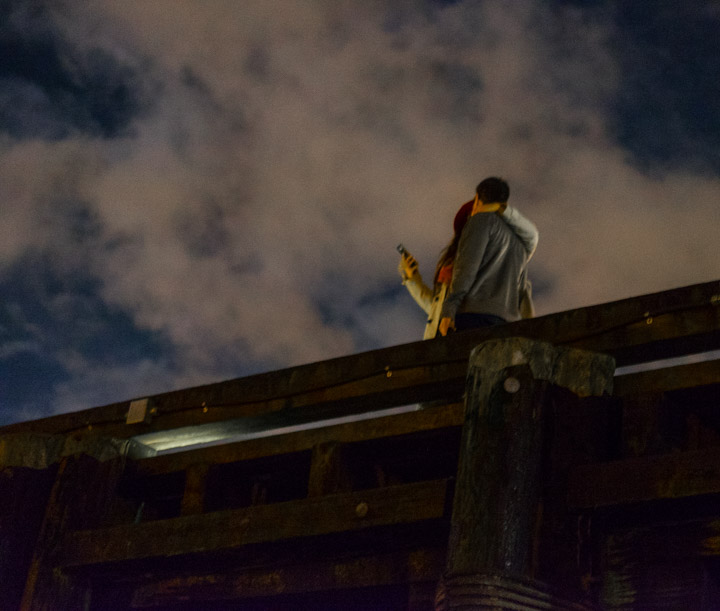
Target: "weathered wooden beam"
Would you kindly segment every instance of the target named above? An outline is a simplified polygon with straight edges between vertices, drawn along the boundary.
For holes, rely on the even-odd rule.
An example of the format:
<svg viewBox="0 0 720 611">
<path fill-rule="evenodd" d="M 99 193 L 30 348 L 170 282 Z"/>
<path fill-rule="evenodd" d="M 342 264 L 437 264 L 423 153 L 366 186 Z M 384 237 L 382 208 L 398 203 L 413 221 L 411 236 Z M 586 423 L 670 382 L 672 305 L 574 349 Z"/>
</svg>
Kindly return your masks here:
<svg viewBox="0 0 720 611">
<path fill-rule="evenodd" d="M 628 374 L 616 376 L 613 394 L 620 397 L 653 393 L 660 393 L 714 384 L 720 384 L 720 360 L 712 360 Z"/>
<path fill-rule="evenodd" d="M 152 397 L 156 412 L 151 422 L 125 425 L 130 401 L 2 428 L 0 432 L 35 431 L 54 433 L 102 434 L 106 436 L 129 437 L 170 429 L 280 412 L 287 420 L 292 416 L 300 420 L 353 413 L 437 398 L 456 392 L 458 380 L 462 380 L 466 361 L 473 347 L 485 340 L 499 337 L 522 336 L 612 354 L 620 365 L 720 348 L 720 282 L 717 281 L 560 313 L 491 328 L 468 331 L 430 342 L 418 342 L 215 384 L 166 393 Z"/>
<path fill-rule="evenodd" d="M 416 343 L 268 373 L 211 385 L 166 393 L 153 397 L 156 413 L 150 422 L 125 425 L 129 401 L 0 428 L 0 434 L 33 430 L 96 435 L 143 438 L 150 444 L 159 441 L 151 436 L 153 432 L 190 426 L 205 426 L 210 436 L 214 433 L 208 425 L 219 423 L 218 431 L 222 431 L 223 423 L 235 419 L 231 435 L 262 430 L 270 427 L 372 411 L 460 394 L 466 368 L 466 355 L 453 356 L 444 362 L 415 365 L 415 361 L 423 361 L 428 344 Z M 400 360 L 406 361 L 395 366 L 385 363 Z"/>
<path fill-rule="evenodd" d="M 615 358 L 618 366 L 629 365 L 713 350 L 720 347 L 720 307 L 714 302 L 709 301 L 705 304 L 697 304 L 689 303 L 684 306 L 668 307 L 666 311 L 658 310 L 655 314 L 650 310 L 633 321 L 619 319 L 615 327 L 572 340 L 557 342 L 562 344 L 609 354 Z"/>
<path fill-rule="evenodd" d="M 88 585 L 82 578 L 70 576 L 56 569 L 57 554 L 65 533 L 73 529 L 98 527 L 103 524 L 111 509 L 119 479 L 124 468 L 124 457 L 117 454 L 117 447 L 113 440 L 106 440 L 108 450 L 102 454 L 116 456 L 101 462 L 85 454 L 66 456 L 60 461 L 30 566 L 20 607 L 21 611 L 62 611 L 82 608 L 89 592 Z"/>
<path fill-rule="evenodd" d="M 445 549 L 421 548 L 414 550 L 313 562 L 297 565 L 229 571 L 222 573 L 202 574 L 162 579 L 141 585 L 135 589 L 132 599 L 132 608 L 148 608 L 170 605 L 174 603 L 197 604 L 223 600 L 229 601 L 250 598 L 402 584 L 414 584 L 437 581 L 441 573 Z"/>
<path fill-rule="evenodd" d="M 572 507 L 587 509 L 666 499 L 675 499 L 708 494 L 720 494 L 720 449 L 709 449 L 654 456 L 648 456 L 605 463 L 582 465 L 573 470 L 569 483 L 568 500 Z"/>
<path fill-rule="evenodd" d="M 572 349 L 558 348 L 547 343 L 518 338 L 485 342 L 477 347 L 470 358 L 465 413 L 444 583 L 448 609 L 465 604 L 470 608 L 482 608 L 493 600 L 493 592 L 502 592 L 507 601 L 495 603 L 498 609 L 534 609 L 541 602 L 553 608 L 570 608 L 576 605 L 552 597 L 541 584 L 532 582 L 536 569 L 532 551 L 541 520 L 543 470 L 547 453 L 545 433 L 551 394 L 555 387 L 567 389 L 579 396 L 601 395 L 610 392 L 614 367 L 613 358 Z M 575 584 L 563 584 L 580 592 L 580 577 L 578 573 Z M 527 606 L 517 606 L 523 596 L 529 601 Z"/>
<path fill-rule="evenodd" d="M 369 440 L 406 435 L 425 431 L 461 426 L 463 417 L 463 405 L 459 403 L 434 406 L 415 411 L 377 418 L 249 440 L 204 448 L 138 460 L 134 464 L 134 473 L 139 476 L 146 476 L 180 471 L 195 463 L 222 464 L 308 450 L 319 444 L 331 442 L 352 443 Z"/>
<path fill-rule="evenodd" d="M 452 362 L 431 367 L 417 367 L 396 371 L 389 370 L 362 380 L 280 399 L 223 406 L 200 406 L 194 410 L 164 414 L 161 426 L 147 425 L 148 431 L 133 437 L 139 442 L 154 448 L 161 449 L 239 436 L 327 419 L 373 412 L 400 405 L 406 405 L 447 396 L 457 400 L 462 394 L 465 362 Z"/>
<path fill-rule="evenodd" d="M 711 558 L 715 562 L 720 555 L 720 521 L 713 518 L 704 520 L 667 522 L 640 526 L 608 533 L 600 543 L 604 571 L 601 595 L 602 608 L 610 610 L 641 609 L 696 609 L 700 611 L 711 611 L 716 605 L 718 590 L 705 559 Z"/>
<path fill-rule="evenodd" d="M 252 507 L 242 509 L 221 511 L 195 516 L 188 516 L 139 524 L 70 533 L 64 538 L 59 565 L 65 567 L 88 565 L 234 549 L 244 545 L 358 530 L 387 525 L 402 524 L 441 518 L 445 509 L 446 480 L 432 481 Z"/>
<path fill-rule="evenodd" d="M 139 457 L 146 457 L 154 455 L 154 451 L 144 451 L 135 448 L 138 444 L 129 438 L 113 439 L 99 436 L 75 437 L 59 434 L 54 434 L 26 432 L 14 433 L 0 434 L 0 466 L 12 466 L 44 469 L 59 462 L 63 457 L 82 454 L 93 457 L 100 461 L 104 461 L 120 454 L 125 455 L 132 452 Z"/>
</svg>

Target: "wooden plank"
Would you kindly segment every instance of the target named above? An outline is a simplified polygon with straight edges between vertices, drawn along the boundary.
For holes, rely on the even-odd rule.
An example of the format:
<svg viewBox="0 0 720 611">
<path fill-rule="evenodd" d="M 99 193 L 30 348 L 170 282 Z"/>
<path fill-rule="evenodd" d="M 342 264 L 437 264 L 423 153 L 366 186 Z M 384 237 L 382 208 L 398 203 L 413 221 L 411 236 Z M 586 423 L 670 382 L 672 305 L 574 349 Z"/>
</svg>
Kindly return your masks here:
<svg viewBox="0 0 720 611">
<path fill-rule="evenodd" d="M 395 380 L 391 383 L 378 376 L 335 387 L 296 396 L 281 402 L 277 400 L 258 404 L 203 408 L 203 416 L 184 413 L 175 418 L 166 417 L 160 429 L 138 435 L 135 439 L 156 448 L 173 447 L 194 441 L 228 438 L 234 435 L 264 430 L 327 418 L 356 414 L 400 404 L 459 395 L 464 387 L 466 357 L 473 345 L 460 345 L 457 354 L 463 354 L 463 360 L 434 366 L 395 371 Z M 623 362 L 632 362 L 632 359 L 650 360 L 660 355 L 660 349 L 668 356 L 676 355 L 681 345 L 685 350 L 720 347 L 720 332 L 715 331 L 701 336 L 694 335 L 688 340 L 688 333 L 709 328 L 720 329 L 720 309 L 712 305 L 703 309 L 680 313 L 674 312 L 654 318 L 652 326 L 643 322 L 635 322 L 626 327 L 614 328 L 602 334 L 561 341 L 561 336 L 554 338 L 556 343 L 588 350 L 611 353 Z M 505 326 L 493 335 L 504 336 L 521 330 L 511 328 L 527 321 Z M 484 337 L 475 336 L 473 342 L 480 342 L 490 338 L 484 329 Z M 477 330 L 463 334 L 466 341 L 476 334 Z M 529 327 L 523 335 L 536 336 L 534 330 Z M 698 344 L 685 344 L 685 340 L 702 342 Z M 443 369 L 442 377 L 432 370 Z M 230 417 L 231 412 L 242 416 Z"/>
<path fill-rule="evenodd" d="M 428 342 L 418 342 L 229 381 L 161 394 L 152 398 L 157 411 L 151 423 L 124 424 L 130 401 L 5 427 L 0 433 L 29 430 L 59 433 L 103 434 L 107 436 L 126 437 L 161 430 L 274 412 L 302 411 L 326 404 L 329 410 L 338 413 L 360 409 L 358 401 L 370 409 L 413 401 L 424 393 L 445 392 L 442 387 L 464 379 L 465 362 L 474 346 L 489 338 L 523 336 L 614 354 L 620 364 L 720 347 L 720 282 L 717 281 L 560 313 L 491 328 L 473 330 Z"/>
<path fill-rule="evenodd" d="M 441 574 L 445 549 L 420 548 L 414 550 L 324 561 L 310 562 L 306 564 L 235 571 L 168 578 L 144 584 L 136 588 L 132 600 L 132 608 L 149 608 L 181 602 L 198 604 L 210 601 L 233 600 L 261 597 L 401 584 L 415 584 L 437 581 Z"/>
<path fill-rule="evenodd" d="M 624 396 L 666 392 L 714 384 L 720 384 L 720 360 L 708 361 L 688 364 L 618 376 L 615 377 L 613 395 L 618 396 Z"/>
<path fill-rule="evenodd" d="M 704 520 L 668 522 L 610 532 L 601 543 L 603 572 L 602 608 L 610 610 L 641 609 L 691 609 L 701 611 L 710 611 L 716 608 L 717 590 L 704 559 L 720 556 L 720 520 Z"/>
<path fill-rule="evenodd" d="M 135 473 L 139 476 L 144 476 L 160 474 L 183 470 L 194 463 L 222 464 L 308 450 L 319 444 L 328 442 L 349 443 L 410 434 L 418 432 L 460 426 L 463 420 L 463 405 L 459 403 L 437 406 L 401 414 L 291 433 L 215 446 L 138 460 L 134 464 Z"/>
<path fill-rule="evenodd" d="M 349 383 L 280 399 L 221 406 L 211 405 L 176 413 L 164 413 L 162 421 L 147 426 L 147 431 L 133 437 L 140 442 L 159 449 L 191 443 L 197 443 L 327 419 L 360 414 L 447 396 L 458 399 L 463 391 L 466 366 L 464 361 L 447 363 L 429 367 L 425 366 L 387 372 Z"/>
<path fill-rule="evenodd" d="M 613 534 L 611 538 L 614 545 L 626 547 L 634 544 L 644 558 L 651 558 L 657 562 L 661 562 L 702 557 L 720 557 L 720 519 L 714 518 L 709 519 L 687 520 L 668 523 L 656 524 L 621 531 Z"/>
<path fill-rule="evenodd" d="M 710 303 L 703 305 L 687 305 L 686 309 L 680 309 L 648 316 L 640 316 L 632 321 L 627 321 L 601 333 L 592 334 L 562 343 L 572 346 L 610 354 L 615 357 L 618 366 L 629 365 L 661 359 L 713 350 L 720 347 L 720 307 Z"/>
<path fill-rule="evenodd" d="M 244 545 L 358 530 L 387 525 L 410 523 L 443 517 L 447 481 L 442 480 L 431 481 L 267 505 L 260 505 L 242 509 L 222 511 L 196 516 L 188 516 L 133 525 L 74 532 L 66 536 L 61 549 L 60 567 L 68 567 L 152 558 L 161 558 L 189 554 L 234 549 Z"/>
<path fill-rule="evenodd" d="M 157 411 L 150 423 L 125 424 L 129 401 L 0 428 L 0 434 L 28 431 L 87 434 L 121 438 L 138 436 L 171 428 L 201 425 L 233 419 L 243 419 L 247 428 L 235 431 L 254 430 L 267 426 L 261 420 L 253 430 L 249 418 L 295 411 L 299 422 L 312 407 L 314 414 L 305 417 L 305 421 L 334 417 L 343 413 L 359 413 L 439 398 L 444 395 L 462 392 L 467 354 L 448 357 L 444 350 L 438 362 L 416 365 L 417 361 L 427 360 L 427 341 L 388 349 L 380 350 L 230 381 L 157 395 L 152 399 Z M 403 363 L 391 364 L 402 359 Z"/>
<path fill-rule="evenodd" d="M 643 457 L 605 463 L 582 465 L 573 471 L 569 480 L 568 503 L 575 508 L 595 508 L 666 499 L 676 499 L 700 495 L 720 493 L 720 449 L 708 449 L 655 456 Z"/>
</svg>

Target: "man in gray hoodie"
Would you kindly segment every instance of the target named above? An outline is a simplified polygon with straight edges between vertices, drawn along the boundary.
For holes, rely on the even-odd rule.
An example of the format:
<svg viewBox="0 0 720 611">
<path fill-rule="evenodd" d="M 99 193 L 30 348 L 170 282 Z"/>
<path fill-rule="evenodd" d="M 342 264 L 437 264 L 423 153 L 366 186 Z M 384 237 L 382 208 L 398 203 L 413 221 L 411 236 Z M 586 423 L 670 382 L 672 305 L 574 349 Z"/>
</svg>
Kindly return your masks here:
<svg viewBox="0 0 720 611">
<path fill-rule="evenodd" d="M 507 206 L 509 187 L 503 179 L 491 177 L 482 181 L 476 188 L 476 199 L 472 215 L 463 229 L 454 262 L 451 283 L 442 308 L 439 330 L 442 335 L 446 335 L 449 329 L 459 330 L 514 321 L 532 316 L 531 284 L 527 276 L 527 265 L 538 241 L 537 229 L 532 225 L 534 236 L 523 240 L 494 212 L 503 211 Z"/>
</svg>

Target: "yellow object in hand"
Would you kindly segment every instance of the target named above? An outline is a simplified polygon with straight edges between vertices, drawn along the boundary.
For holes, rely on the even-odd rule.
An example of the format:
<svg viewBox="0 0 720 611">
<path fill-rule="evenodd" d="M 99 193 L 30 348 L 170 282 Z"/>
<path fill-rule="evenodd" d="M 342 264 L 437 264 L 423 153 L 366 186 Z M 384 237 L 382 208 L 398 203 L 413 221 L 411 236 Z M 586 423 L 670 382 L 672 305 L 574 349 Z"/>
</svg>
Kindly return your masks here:
<svg viewBox="0 0 720 611">
<path fill-rule="evenodd" d="M 408 280 L 412 278 L 417 271 L 418 267 L 418 263 L 411 254 L 406 252 L 401 255 L 398 267 L 398 271 L 404 280 Z"/>
</svg>

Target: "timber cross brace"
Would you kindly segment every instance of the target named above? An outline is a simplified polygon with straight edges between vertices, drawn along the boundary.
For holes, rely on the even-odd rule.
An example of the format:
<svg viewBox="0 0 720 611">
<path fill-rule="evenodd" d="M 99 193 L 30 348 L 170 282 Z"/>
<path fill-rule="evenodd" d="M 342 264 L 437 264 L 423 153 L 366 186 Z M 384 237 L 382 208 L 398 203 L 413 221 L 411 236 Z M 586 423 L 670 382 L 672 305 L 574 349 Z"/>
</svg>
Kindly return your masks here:
<svg viewBox="0 0 720 611">
<path fill-rule="evenodd" d="M 720 306 L 718 281 L 503 325 L 109 405 L 0 428 L 0 609 L 65 610 L 313 610 L 552 609 L 716 609 L 720 594 L 720 362 Z M 646 363 L 705 352 L 680 363 Z M 189 444 L 211 440 L 226 443 L 194 448 Z"/>
</svg>

